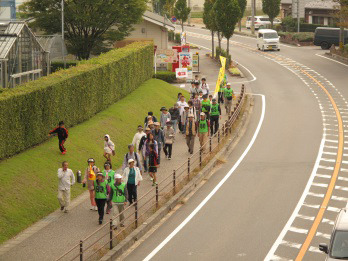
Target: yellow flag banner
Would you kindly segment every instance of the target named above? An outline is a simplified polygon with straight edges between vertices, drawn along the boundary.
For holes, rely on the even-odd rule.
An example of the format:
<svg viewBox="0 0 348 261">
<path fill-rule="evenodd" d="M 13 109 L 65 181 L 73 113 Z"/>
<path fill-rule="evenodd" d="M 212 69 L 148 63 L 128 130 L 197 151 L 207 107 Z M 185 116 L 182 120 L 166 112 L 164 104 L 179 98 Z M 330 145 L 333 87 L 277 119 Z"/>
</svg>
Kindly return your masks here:
<svg viewBox="0 0 348 261">
<path fill-rule="evenodd" d="M 222 56 L 220 56 L 221 67 L 219 72 L 218 79 L 216 83 L 216 87 L 215 90 L 214 95 L 215 97 L 217 93 L 218 93 L 220 89 L 220 85 L 224 78 L 225 74 L 226 58 Z"/>
</svg>

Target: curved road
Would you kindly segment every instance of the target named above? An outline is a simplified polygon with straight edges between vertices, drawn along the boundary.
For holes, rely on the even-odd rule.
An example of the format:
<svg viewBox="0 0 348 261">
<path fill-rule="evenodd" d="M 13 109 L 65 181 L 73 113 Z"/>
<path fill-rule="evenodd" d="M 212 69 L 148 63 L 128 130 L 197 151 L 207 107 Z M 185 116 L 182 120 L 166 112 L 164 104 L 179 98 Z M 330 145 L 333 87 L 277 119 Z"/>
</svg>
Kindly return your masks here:
<svg viewBox="0 0 348 261">
<path fill-rule="evenodd" d="M 337 211 L 345 206 L 348 198 L 348 137 L 345 132 L 348 127 L 348 104 L 345 99 L 348 95 L 348 67 L 317 55 L 325 53 L 316 47 L 298 47 L 282 45 L 280 52 L 269 52 L 263 53 L 256 50 L 256 39 L 235 35 L 231 41 L 231 56 L 252 72 L 257 79 L 246 84 L 248 91 L 266 96 L 263 104 L 261 96 L 255 95 L 254 111 L 245 135 L 231 155 L 226 155 L 227 162 L 214 174 L 204 186 L 200 189 L 163 224 L 150 236 L 127 256 L 126 260 L 251 260 L 324 260 L 325 256 L 318 251 L 318 242 L 328 242 Z M 206 48 L 211 48 L 209 32 L 202 29 L 188 28 L 188 41 Z M 220 186 L 216 192 L 193 217 L 192 213 L 216 186 Z M 238 166 L 222 185 L 218 185 L 241 157 L 244 152 L 245 156 Z M 265 106 L 264 120 L 260 122 L 263 107 Z M 255 132 L 259 123 L 261 127 L 259 133 Z M 191 214 L 191 220 L 185 222 Z M 250 144 L 255 136 L 255 142 Z M 248 144 L 252 145 L 249 151 Z"/>
</svg>

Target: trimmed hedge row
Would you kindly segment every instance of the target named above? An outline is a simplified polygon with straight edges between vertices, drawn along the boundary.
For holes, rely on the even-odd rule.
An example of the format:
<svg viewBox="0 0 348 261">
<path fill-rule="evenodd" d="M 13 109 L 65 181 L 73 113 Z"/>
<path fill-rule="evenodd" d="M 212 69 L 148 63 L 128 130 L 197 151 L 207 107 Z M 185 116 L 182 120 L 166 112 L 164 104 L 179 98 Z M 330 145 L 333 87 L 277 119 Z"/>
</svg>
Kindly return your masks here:
<svg viewBox="0 0 348 261">
<path fill-rule="evenodd" d="M 62 61 L 54 61 L 52 62 L 51 63 L 51 73 L 53 73 L 64 68 L 64 62 Z M 77 66 L 78 62 L 79 61 L 66 61 L 66 69 L 67 69 L 71 67 Z"/>
<path fill-rule="evenodd" d="M 0 125 L 2 126 L 0 134 L 0 158 L 8 157 L 42 142 L 47 138 L 48 131 L 57 125 L 60 120 L 64 120 L 67 127 L 83 122 L 122 98 L 134 90 L 142 83 L 153 76 L 153 44 L 148 42 L 137 42 L 120 49 L 115 49 L 96 58 L 83 62 L 77 66 L 65 70 L 61 70 L 55 73 L 4 92 L 0 94 Z"/>
<path fill-rule="evenodd" d="M 155 76 L 155 74 L 154 73 L 153 78 L 154 78 L 162 80 L 168 83 L 172 83 L 176 82 L 176 74 L 175 72 L 167 71 L 157 71 Z"/>
</svg>

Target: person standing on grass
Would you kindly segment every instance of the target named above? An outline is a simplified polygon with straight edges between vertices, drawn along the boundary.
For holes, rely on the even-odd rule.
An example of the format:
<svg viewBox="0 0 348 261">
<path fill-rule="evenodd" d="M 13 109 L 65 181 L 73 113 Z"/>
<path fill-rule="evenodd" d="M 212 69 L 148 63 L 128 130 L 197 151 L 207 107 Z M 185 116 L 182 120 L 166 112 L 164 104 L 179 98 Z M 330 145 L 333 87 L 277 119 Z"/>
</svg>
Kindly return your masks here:
<svg viewBox="0 0 348 261">
<path fill-rule="evenodd" d="M 180 116 L 178 106 L 177 104 L 174 104 L 174 107 L 170 108 L 169 113 L 170 111 L 171 116 L 171 120 L 174 131 L 176 133 L 178 121 L 180 118 Z"/>
<path fill-rule="evenodd" d="M 150 144 L 149 149 L 149 174 L 152 179 L 153 183 L 152 186 L 154 186 L 158 184 L 157 181 L 156 172 L 157 174 L 157 169 L 159 164 L 157 160 L 158 160 L 158 156 L 155 150 L 155 148 L 154 144 Z"/>
<path fill-rule="evenodd" d="M 143 166 L 144 166 L 144 172 L 147 172 L 148 171 L 148 167 L 146 163 L 146 160 L 143 153 L 143 149 L 146 139 L 147 141 L 147 136 L 150 132 L 151 134 L 151 130 L 150 128 L 146 128 L 145 133 L 146 135 L 141 138 L 138 149 L 139 154 L 141 154 Z"/>
<path fill-rule="evenodd" d="M 133 159 L 135 163 L 135 166 L 138 167 L 142 175 L 142 171 L 141 160 L 139 154 L 135 152 L 135 150 L 133 144 L 129 144 L 128 147 L 129 152 L 125 154 L 123 163 L 122 167 L 122 171 L 124 171 L 127 166 L 128 168 L 129 160 L 132 159 Z"/>
<path fill-rule="evenodd" d="M 226 114 L 229 115 L 231 112 L 232 104 L 232 100 L 234 96 L 234 93 L 232 89 L 231 88 L 231 84 L 229 83 L 227 83 L 227 87 L 224 91 L 225 105 L 226 110 Z"/>
<path fill-rule="evenodd" d="M 166 127 L 166 123 L 168 120 L 171 121 L 171 115 L 166 108 L 167 107 L 162 107 L 161 110 L 160 123 L 162 130 Z"/>
<path fill-rule="evenodd" d="M 188 119 L 189 109 L 189 105 L 186 105 L 184 108 L 184 110 L 182 114 L 181 113 L 181 118 L 182 132 L 181 130 L 182 134 L 185 134 L 186 124 L 186 123 Z"/>
<path fill-rule="evenodd" d="M 132 143 L 134 147 L 136 152 L 139 152 L 139 145 L 142 138 L 142 137 L 146 136 L 146 135 L 143 130 L 143 127 L 140 125 L 138 125 L 138 131 L 134 136 L 132 142 Z"/>
<path fill-rule="evenodd" d="M 156 129 L 152 130 L 152 135 L 153 133 L 154 138 L 157 142 L 158 150 L 157 149 L 158 157 L 158 164 L 160 164 L 160 157 L 161 151 L 164 145 L 164 134 L 162 129 L 160 129 L 160 125 L 157 121 L 155 124 L 155 128 Z"/>
<path fill-rule="evenodd" d="M 59 148 L 61 152 L 63 155 L 66 154 L 67 150 L 65 149 L 64 144 L 65 142 L 68 137 L 68 130 L 66 129 L 63 121 L 60 121 L 57 127 L 49 132 L 49 136 L 55 134 L 59 135 L 58 136 L 59 144 Z"/>
<path fill-rule="evenodd" d="M 94 180 L 95 199 L 98 211 L 99 217 L 99 224 L 101 225 L 103 221 L 105 205 L 106 204 L 108 191 L 110 190 L 108 183 L 108 182 L 105 178 L 102 172 L 98 172 L 100 173 L 97 173 L 97 177 L 95 181 Z"/>
<path fill-rule="evenodd" d="M 139 168 L 135 166 L 135 163 L 133 159 L 128 159 L 128 164 L 129 166 L 124 169 L 123 174 L 123 180 L 125 183 L 127 187 L 128 195 L 128 200 L 130 204 L 130 205 L 137 201 L 137 187 L 140 186 L 140 181 L 144 180 L 143 179 Z"/>
<path fill-rule="evenodd" d="M 188 147 L 188 152 L 191 154 L 193 154 L 194 147 L 194 143 L 197 132 L 197 126 L 195 121 L 194 120 L 194 116 L 193 114 L 189 114 L 188 118 L 189 118 L 188 122 L 186 126 L 186 143 Z"/>
<path fill-rule="evenodd" d="M 206 116 L 204 112 L 202 112 L 200 116 L 199 126 L 198 129 L 198 133 L 200 144 L 201 148 L 202 146 L 203 153 L 207 153 L 206 148 L 206 144 L 208 140 L 209 132 L 209 122 L 206 118 Z"/>
<path fill-rule="evenodd" d="M 202 112 L 205 113 L 206 119 L 210 120 L 209 119 L 209 116 L 211 105 L 210 101 L 208 100 L 208 96 L 206 95 L 203 96 L 202 107 Z"/>
<path fill-rule="evenodd" d="M 98 173 L 100 169 L 95 166 L 95 161 L 93 158 L 89 158 L 87 162 L 88 163 L 88 167 L 86 169 L 84 179 L 82 183 L 86 186 L 86 183 L 89 191 L 90 196 L 90 200 L 91 204 L 90 210 L 94 210 L 97 211 L 97 208 L 95 200 L 94 182 L 96 179 L 96 173 Z"/>
<path fill-rule="evenodd" d="M 196 122 L 199 118 L 199 115 L 201 111 L 201 102 L 199 98 L 197 97 L 199 97 L 197 93 L 192 101 L 195 109 L 195 113 L 196 112 L 194 115 L 194 119 Z"/>
<path fill-rule="evenodd" d="M 210 131 L 211 135 L 213 135 L 218 131 L 219 127 L 219 120 L 221 117 L 221 109 L 219 104 L 217 103 L 215 97 L 212 101 L 211 109 L 210 114 Z M 215 131 L 214 129 L 215 126 Z"/>
<path fill-rule="evenodd" d="M 155 140 L 153 135 L 151 131 L 149 134 L 148 132 L 147 138 L 144 143 L 143 148 L 143 155 L 145 162 L 146 167 L 149 172 L 149 163 L 150 145 L 153 144 L 154 146 L 154 150 L 158 155 L 158 145 L 156 140 Z"/>
<path fill-rule="evenodd" d="M 203 92 L 203 95 L 209 95 L 210 92 L 209 87 L 209 86 L 206 82 L 206 78 L 202 78 L 202 81 L 201 88 Z"/>
<path fill-rule="evenodd" d="M 164 151 L 165 155 L 168 160 L 171 160 L 172 152 L 172 146 L 174 142 L 175 134 L 175 132 L 173 128 L 171 127 L 172 125 L 171 121 L 167 121 L 166 126 L 166 127 L 164 130 L 165 143 L 164 147 Z"/>
<path fill-rule="evenodd" d="M 104 137 L 104 152 L 103 156 L 105 157 L 107 161 L 111 162 L 111 156 L 114 156 L 115 154 L 115 146 L 113 142 L 111 140 L 109 135 L 107 133 Z"/>
<path fill-rule="evenodd" d="M 114 183 L 114 178 L 115 172 L 116 171 L 112 170 L 112 165 L 111 163 L 107 161 L 104 165 L 104 169 L 102 173 L 105 179 L 106 180 L 107 180 L 109 186 Z M 106 201 L 107 205 L 106 214 L 109 214 L 112 207 L 112 202 L 109 200 Z"/>
<path fill-rule="evenodd" d="M 185 100 L 185 97 L 182 95 L 181 94 L 180 101 L 177 102 L 180 116 L 180 118 L 182 114 L 183 114 L 185 106 L 189 106 L 188 105 Z M 183 126 L 181 121 L 179 121 L 179 129 L 182 133 L 184 127 L 185 126 Z"/>
<path fill-rule="evenodd" d="M 124 214 L 123 212 L 127 203 L 128 198 L 127 195 L 128 195 L 127 191 L 126 184 L 122 182 L 122 176 L 119 174 L 115 174 L 115 178 L 114 176 L 115 182 L 109 187 L 111 187 L 111 191 L 109 197 L 110 199 L 113 203 L 115 207 L 112 209 L 114 209 L 113 214 L 120 214 L 119 217 L 120 226 L 124 228 L 123 220 L 124 222 Z M 114 220 L 111 225 L 115 226 Z M 116 213 L 116 208 L 118 211 L 118 213 Z"/>
<path fill-rule="evenodd" d="M 61 207 L 61 211 L 63 211 L 67 213 L 69 209 L 68 209 L 70 202 L 70 197 L 71 193 L 70 192 L 71 186 L 75 184 L 75 177 L 72 170 L 68 168 L 68 162 L 64 161 L 63 163 L 62 161 L 62 168 L 58 168 L 58 177 L 59 181 L 58 190 L 58 199 Z"/>
</svg>

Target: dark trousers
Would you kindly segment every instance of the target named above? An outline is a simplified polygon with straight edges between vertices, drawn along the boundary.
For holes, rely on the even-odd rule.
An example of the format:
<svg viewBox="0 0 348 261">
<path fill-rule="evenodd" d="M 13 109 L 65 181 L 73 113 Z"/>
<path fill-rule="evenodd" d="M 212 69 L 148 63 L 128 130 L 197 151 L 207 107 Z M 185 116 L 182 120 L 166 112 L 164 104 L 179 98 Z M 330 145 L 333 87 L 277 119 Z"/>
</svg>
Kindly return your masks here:
<svg viewBox="0 0 348 261">
<path fill-rule="evenodd" d="M 59 140 L 59 148 L 61 152 L 65 151 L 66 150 L 64 146 L 65 140 L 66 139 L 61 140 L 60 138 Z"/>
<path fill-rule="evenodd" d="M 158 146 L 158 154 L 157 163 L 160 164 L 161 156 L 161 151 L 162 147 L 161 149 L 162 144 L 161 146 Z"/>
<path fill-rule="evenodd" d="M 106 202 L 106 199 L 96 199 L 98 198 L 95 199 L 97 207 L 98 208 L 99 220 L 102 221 L 104 216 L 104 210 Z"/>
<path fill-rule="evenodd" d="M 182 132 L 183 131 L 183 127 L 184 127 L 180 119 L 179 120 L 178 126 L 180 131 Z"/>
<path fill-rule="evenodd" d="M 128 199 L 128 200 L 130 203 L 131 204 L 137 200 L 137 186 L 135 184 L 131 184 L 127 183 Z"/>
<path fill-rule="evenodd" d="M 217 115 L 213 115 L 215 116 L 210 116 L 210 130 L 211 136 L 217 132 L 219 128 L 219 116 Z M 215 131 L 214 129 L 215 126 Z"/>
<path fill-rule="evenodd" d="M 112 199 L 111 199 L 106 202 L 107 206 L 106 211 L 109 212 L 112 208 Z"/>
<path fill-rule="evenodd" d="M 204 112 L 206 116 L 206 120 L 210 120 L 210 113 L 208 112 Z"/>
<path fill-rule="evenodd" d="M 164 151 L 165 155 L 169 157 L 170 158 L 171 158 L 172 152 L 172 144 L 165 144 L 164 149 Z"/>
<path fill-rule="evenodd" d="M 224 103 L 224 99 L 223 94 L 222 92 L 218 92 L 218 101 L 219 105 L 221 102 L 223 104 Z"/>
</svg>

